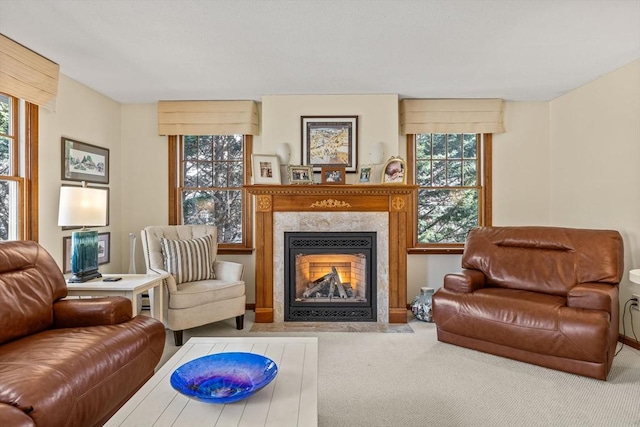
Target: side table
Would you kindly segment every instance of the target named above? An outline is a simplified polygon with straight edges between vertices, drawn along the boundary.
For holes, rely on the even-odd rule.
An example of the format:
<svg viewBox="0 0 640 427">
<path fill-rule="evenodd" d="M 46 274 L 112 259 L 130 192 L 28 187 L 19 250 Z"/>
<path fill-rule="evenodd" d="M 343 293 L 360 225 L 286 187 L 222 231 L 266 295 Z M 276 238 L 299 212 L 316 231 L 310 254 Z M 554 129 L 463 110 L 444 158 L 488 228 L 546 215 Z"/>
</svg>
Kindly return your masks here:
<svg viewBox="0 0 640 427">
<path fill-rule="evenodd" d="M 95 279 L 82 283 L 67 283 L 68 292 L 68 296 L 123 296 L 131 300 L 133 315 L 137 315 L 138 311 L 138 295 L 148 291 L 151 311 L 151 316 L 163 322 L 163 300 L 161 287 L 163 280 L 170 276 L 165 272 L 164 274 L 103 274 L 104 277 Z M 121 280 L 113 282 L 106 282 L 102 279 L 110 277 L 121 277 Z"/>
</svg>

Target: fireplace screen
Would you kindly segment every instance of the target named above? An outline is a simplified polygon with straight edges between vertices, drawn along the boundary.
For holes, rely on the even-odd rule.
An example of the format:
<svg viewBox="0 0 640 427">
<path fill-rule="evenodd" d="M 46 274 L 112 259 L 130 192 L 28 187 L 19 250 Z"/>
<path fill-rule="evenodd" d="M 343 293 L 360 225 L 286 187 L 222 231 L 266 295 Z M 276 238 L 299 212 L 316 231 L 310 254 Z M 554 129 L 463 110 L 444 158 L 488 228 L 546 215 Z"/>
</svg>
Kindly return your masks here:
<svg viewBox="0 0 640 427">
<path fill-rule="evenodd" d="M 285 320 L 300 321 L 376 321 L 375 301 L 376 293 L 376 232 L 350 232 L 318 233 L 286 232 L 285 239 Z"/>
</svg>

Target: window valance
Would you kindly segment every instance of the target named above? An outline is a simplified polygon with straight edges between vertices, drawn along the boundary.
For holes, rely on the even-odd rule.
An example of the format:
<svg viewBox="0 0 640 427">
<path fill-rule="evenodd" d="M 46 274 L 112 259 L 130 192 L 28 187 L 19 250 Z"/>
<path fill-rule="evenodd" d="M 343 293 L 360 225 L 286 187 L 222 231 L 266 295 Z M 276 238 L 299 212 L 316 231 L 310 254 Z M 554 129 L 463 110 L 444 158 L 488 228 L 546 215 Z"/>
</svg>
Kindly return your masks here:
<svg viewBox="0 0 640 427">
<path fill-rule="evenodd" d="M 221 135 L 236 134 L 259 135 L 259 121 L 258 110 L 256 102 L 248 100 L 238 101 L 158 101 L 158 135 Z"/>
<path fill-rule="evenodd" d="M 5 93 L 14 97 L 23 99 L 31 103 L 53 110 L 55 105 L 55 98 L 57 94 L 59 75 L 59 65 L 36 53 L 0 33 L 0 92 Z"/>
<path fill-rule="evenodd" d="M 437 133 L 504 133 L 503 116 L 503 99 L 403 99 L 400 103 L 400 128 L 402 134 Z"/>
</svg>

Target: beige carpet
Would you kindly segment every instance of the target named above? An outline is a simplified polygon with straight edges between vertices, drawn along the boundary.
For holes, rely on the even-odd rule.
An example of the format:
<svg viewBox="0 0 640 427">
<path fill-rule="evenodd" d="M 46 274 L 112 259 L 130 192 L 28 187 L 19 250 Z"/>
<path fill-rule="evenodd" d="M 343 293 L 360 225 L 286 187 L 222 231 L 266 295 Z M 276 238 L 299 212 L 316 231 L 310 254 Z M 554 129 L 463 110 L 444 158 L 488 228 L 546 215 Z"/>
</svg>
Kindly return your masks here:
<svg viewBox="0 0 640 427">
<path fill-rule="evenodd" d="M 295 331 L 289 329 L 264 333 L 254 328 L 252 312 L 247 312 L 244 331 L 236 331 L 233 319 L 184 332 L 185 340 L 192 336 L 262 336 L 287 334 L 319 337 L 319 366 L 318 403 L 319 423 L 320 427 L 469 426 L 640 426 L 640 352 L 625 346 L 616 358 L 607 382 L 595 380 L 514 361 L 438 342 L 433 324 L 417 321 L 409 314 L 411 333 Z M 163 362 L 175 352 L 172 334 L 168 333 Z"/>
</svg>

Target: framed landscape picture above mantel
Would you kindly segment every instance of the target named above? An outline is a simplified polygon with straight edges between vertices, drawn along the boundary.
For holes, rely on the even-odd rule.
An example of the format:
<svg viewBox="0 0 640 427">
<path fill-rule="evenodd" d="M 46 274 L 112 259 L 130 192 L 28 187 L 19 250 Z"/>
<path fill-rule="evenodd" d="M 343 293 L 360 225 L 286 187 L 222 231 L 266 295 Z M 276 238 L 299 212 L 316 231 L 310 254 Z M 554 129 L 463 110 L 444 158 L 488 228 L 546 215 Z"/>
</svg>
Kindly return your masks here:
<svg viewBox="0 0 640 427">
<path fill-rule="evenodd" d="M 77 141 L 62 136 L 61 141 L 62 151 L 61 156 L 62 162 L 61 169 L 62 175 L 61 179 L 69 181 L 83 181 L 104 184 L 109 184 L 109 149 Z"/>
<path fill-rule="evenodd" d="M 302 164 L 313 166 L 315 172 L 320 172 L 322 167 L 344 167 L 347 172 L 355 173 L 357 169 L 358 116 L 301 116 L 301 124 Z"/>
</svg>

